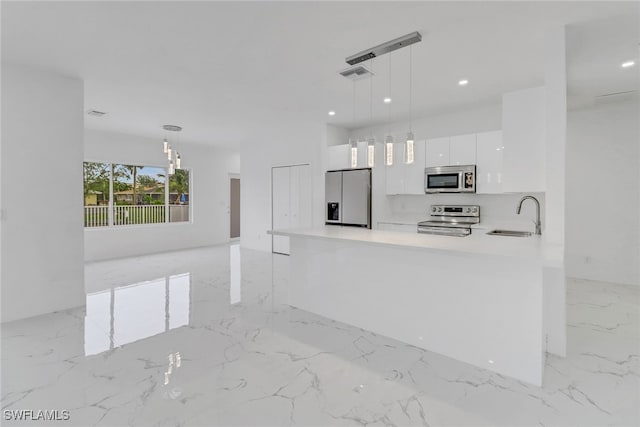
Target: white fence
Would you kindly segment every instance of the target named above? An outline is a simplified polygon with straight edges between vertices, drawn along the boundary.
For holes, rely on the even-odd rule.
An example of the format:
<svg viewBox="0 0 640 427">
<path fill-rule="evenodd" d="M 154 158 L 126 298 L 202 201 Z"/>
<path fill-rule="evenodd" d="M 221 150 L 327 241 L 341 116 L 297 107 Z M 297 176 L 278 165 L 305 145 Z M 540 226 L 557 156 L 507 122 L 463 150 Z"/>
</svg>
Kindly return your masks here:
<svg viewBox="0 0 640 427">
<path fill-rule="evenodd" d="M 85 227 L 99 227 L 108 225 L 108 206 L 84 206 L 84 223 Z"/>
<path fill-rule="evenodd" d="M 113 207 L 113 225 L 147 224 L 164 223 L 165 221 L 166 210 L 164 205 L 121 205 Z M 109 225 L 109 206 L 84 206 L 84 221 L 85 227 L 103 227 Z M 169 205 L 169 222 L 180 222 L 189 221 L 189 205 Z"/>
</svg>

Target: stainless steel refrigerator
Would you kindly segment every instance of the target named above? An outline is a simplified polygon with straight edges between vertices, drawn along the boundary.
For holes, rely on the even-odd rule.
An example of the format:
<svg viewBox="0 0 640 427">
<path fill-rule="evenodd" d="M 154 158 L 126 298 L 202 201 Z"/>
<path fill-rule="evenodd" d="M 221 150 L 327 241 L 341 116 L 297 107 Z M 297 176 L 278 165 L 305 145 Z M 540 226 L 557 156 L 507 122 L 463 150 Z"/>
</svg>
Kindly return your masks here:
<svg viewBox="0 0 640 427">
<path fill-rule="evenodd" d="M 335 225 L 354 226 L 371 228 L 371 168 L 364 169 L 356 169 L 333 171 L 326 172 L 325 179 L 325 223 L 329 225 Z"/>
</svg>

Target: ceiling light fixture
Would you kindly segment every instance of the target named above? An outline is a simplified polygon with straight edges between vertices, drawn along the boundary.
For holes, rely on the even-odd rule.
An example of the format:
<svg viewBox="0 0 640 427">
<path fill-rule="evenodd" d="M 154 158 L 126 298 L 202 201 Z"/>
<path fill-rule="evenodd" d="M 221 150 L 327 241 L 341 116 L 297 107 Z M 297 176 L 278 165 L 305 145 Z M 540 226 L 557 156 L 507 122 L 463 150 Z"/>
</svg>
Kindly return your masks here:
<svg viewBox="0 0 640 427">
<path fill-rule="evenodd" d="M 336 114 L 336 112 L 334 111 L 329 111 L 328 114 L 330 116 L 335 116 Z"/>
<path fill-rule="evenodd" d="M 410 45 L 421 41 L 422 37 L 420 33 L 416 31 L 381 44 L 365 50 L 350 56 L 345 59 L 348 64 L 353 65 L 363 62 L 393 51 Z"/>
<path fill-rule="evenodd" d="M 182 131 L 182 127 L 174 125 L 163 125 L 163 129 L 165 132 L 165 136 L 163 142 L 163 151 L 167 156 L 167 160 L 169 161 L 168 170 L 169 175 L 173 175 L 176 169 L 181 169 L 181 157 L 179 153 L 173 149 L 171 145 L 167 136 L 167 132 L 176 132 L 176 139 L 173 143 L 177 143 L 178 137 L 178 133 Z"/>
<path fill-rule="evenodd" d="M 469 82 L 469 81 L 465 79 L 458 81 L 458 85 L 463 86 L 467 85 Z"/>
<path fill-rule="evenodd" d="M 635 61 L 625 61 L 627 62 L 624 62 L 620 65 L 624 68 L 627 68 L 635 65 Z"/>
<path fill-rule="evenodd" d="M 406 164 L 413 164 L 415 159 L 414 150 L 414 135 L 412 131 L 412 46 L 410 46 L 409 59 L 409 130 L 405 144 L 404 151 L 404 159 Z"/>
<path fill-rule="evenodd" d="M 101 117 L 107 114 L 106 112 L 105 112 L 92 109 L 87 111 L 87 115 L 98 117 Z"/>
<path fill-rule="evenodd" d="M 387 97 L 385 98 L 384 98 L 383 102 L 388 104 L 392 102 L 392 99 L 388 97 Z"/>
</svg>

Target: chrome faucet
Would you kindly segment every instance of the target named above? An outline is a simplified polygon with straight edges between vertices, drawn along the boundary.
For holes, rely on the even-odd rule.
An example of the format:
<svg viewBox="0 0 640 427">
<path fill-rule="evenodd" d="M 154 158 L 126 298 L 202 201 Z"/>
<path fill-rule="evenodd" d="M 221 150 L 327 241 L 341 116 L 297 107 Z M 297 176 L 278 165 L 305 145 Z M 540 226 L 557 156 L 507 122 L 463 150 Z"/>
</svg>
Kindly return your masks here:
<svg viewBox="0 0 640 427">
<path fill-rule="evenodd" d="M 522 213 L 521 212 L 522 205 L 525 200 L 530 199 L 534 201 L 536 205 L 536 210 L 535 231 L 535 235 L 540 235 L 542 234 L 541 230 L 540 209 L 540 204 L 538 200 L 534 197 L 529 195 L 525 196 L 520 200 L 516 210 L 517 215 L 518 214 Z"/>
</svg>

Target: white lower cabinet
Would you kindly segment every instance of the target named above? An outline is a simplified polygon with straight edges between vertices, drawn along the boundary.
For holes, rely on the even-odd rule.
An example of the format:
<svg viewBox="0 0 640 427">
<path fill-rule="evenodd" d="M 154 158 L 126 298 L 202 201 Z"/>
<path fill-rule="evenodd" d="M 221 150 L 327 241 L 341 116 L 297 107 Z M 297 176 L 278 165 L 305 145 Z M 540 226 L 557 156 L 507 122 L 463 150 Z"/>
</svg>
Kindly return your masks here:
<svg viewBox="0 0 640 427">
<path fill-rule="evenodd" d="M 394 163 L 390 166 L 386 166 L 386 195 L 411 194 L 424 194 L 424 179 L 425 141 L 415 141 L 414 146 L 414 162 L 411 164 L 404 163 L 404 143 L 394 143 Z"/>
<path fill-rule="evenodd" d="M 476 153 L 477 158 L 476 163 L 476 192 L 480 194 L 495 194 L 503 192 L 502 183 L 503 153 L 502 131 L 491 131 L 477 134 L 476 143 L 477 144 Z"/>
<path fill-rule="evenodd" d="M 312 223 L 312 185 L 310 165 L 297 165 L 293 166 L 277 167 L 272 168 L 272 229 L 278 229 L 310 227 Z M 289 236 L 272 236 L 272 253 L 289 254 Z"/>
<path fill-rule="evenodd" d="M 383 222 L 378 222 L 378 230 L 393 231 L 404 232 L 417 233 L 417 224 L 414 225 L 410 224 L 403 224 Z"/>
</svg>

